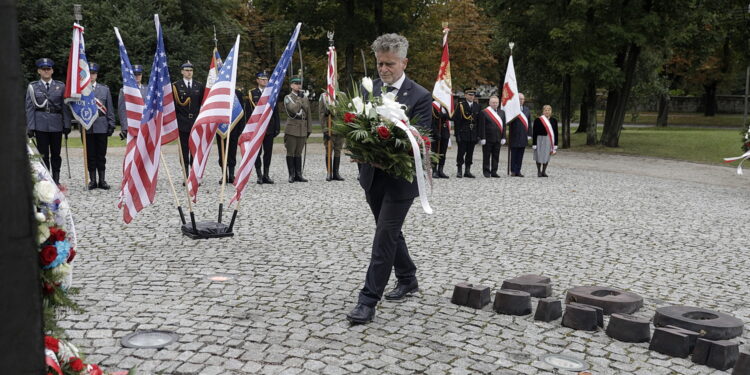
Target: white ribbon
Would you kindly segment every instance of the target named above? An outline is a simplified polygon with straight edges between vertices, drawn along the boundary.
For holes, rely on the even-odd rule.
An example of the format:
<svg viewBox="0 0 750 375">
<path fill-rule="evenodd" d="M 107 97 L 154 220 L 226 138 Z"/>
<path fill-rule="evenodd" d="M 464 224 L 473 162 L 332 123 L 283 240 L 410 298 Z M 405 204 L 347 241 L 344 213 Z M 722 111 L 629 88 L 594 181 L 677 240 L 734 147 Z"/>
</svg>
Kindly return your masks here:
<svg viewBox="0 0 750 375">
<path fill-rule="evenodd" d="M 743 175 L 742 166 L 742 165 L 746 160 L 750 158 L 750 151 L 749 151 L 738 157 L 724 158 L 724 162 L 727 163 L 742 159 L 742 160 L 737 167 L 737 174 L 739 175 Z"/>
</svg>

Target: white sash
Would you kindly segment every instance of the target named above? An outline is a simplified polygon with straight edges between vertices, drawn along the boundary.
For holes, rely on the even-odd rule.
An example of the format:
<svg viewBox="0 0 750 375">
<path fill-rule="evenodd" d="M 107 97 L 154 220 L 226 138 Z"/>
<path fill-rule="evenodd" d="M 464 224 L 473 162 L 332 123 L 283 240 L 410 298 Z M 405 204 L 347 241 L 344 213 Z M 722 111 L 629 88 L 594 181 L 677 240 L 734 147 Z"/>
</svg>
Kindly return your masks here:
<svg viewBox="0 0 750 375">
<path fill-rule="evenodd" d="M 742 168 L 742 164 L 745 162 L 744 161 L 750 158 L 750 151 L 749 151 L 738 157 L 724 158 L 724 162 L 727 163 L 742 159 L 737 168 L 737 172 L 738 176 L 743 174 Z"/>
<path fill-rule="evenodd" d="M 503 131 L 503 123 L 501 118 L 497 112 L 489 106 L 484 109 L 484 112 L 488 114 L 489 118 L 494 122 L 499 129 L 502 137 Z"/>
</svg>

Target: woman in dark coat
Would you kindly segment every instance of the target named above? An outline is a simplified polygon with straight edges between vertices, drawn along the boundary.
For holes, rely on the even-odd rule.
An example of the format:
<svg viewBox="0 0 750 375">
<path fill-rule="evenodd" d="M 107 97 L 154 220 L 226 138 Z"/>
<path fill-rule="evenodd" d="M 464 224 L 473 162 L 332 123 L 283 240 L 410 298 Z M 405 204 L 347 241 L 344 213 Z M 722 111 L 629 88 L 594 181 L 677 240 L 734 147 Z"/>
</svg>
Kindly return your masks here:
<svg viewBox="0 0 750 375">
<path fill-rule="evenodd" d="M 538 172 L 538 177 L 547 177 L 546 170 L 551 156 L 556 153 L 558 141 L 558 135 L 557 120 L 552 117 L 552 109 L 550 105 L 543 106 L 543 115 L 533 121 L 533 143 L 534 157 Z M 551 129 L 551 137 L 548 129 Z"/>
</svg>

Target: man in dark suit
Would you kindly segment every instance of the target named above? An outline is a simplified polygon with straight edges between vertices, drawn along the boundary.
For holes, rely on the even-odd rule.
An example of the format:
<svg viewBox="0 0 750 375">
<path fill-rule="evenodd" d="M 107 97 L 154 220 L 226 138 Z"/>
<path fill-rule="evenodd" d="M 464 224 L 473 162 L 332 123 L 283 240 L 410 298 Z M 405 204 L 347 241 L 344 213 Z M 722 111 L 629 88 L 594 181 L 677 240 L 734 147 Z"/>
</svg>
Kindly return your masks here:
<svg viewBox="0 0 750 375">
<path fill-rule="evenodd" d="M 499 109 L 499 98 L 493 94 L 488 101 L 490 105 L 481 112 L 478 127 L 478 133 L 482 147 L 483 159 L 483 173 L 484 177 L 492 177 L 497 178 L 501 177 L 497 174 L 501 145 L 506 144 L 505 133 L 505 112 Z"/>
<path fill-rule="evenodd" d="M 412 182 L 391 176 L 382 170 L 368 164 L 362 164 L 360 171 L 360 184 L 365 191 L 366 199 L 376 221 L 376 227 L 371 256 L 364 287 L 360 291 L 356 307 L 347 315 L 347 319 L 354 324 L 362 324 L 370 322 L 374 317 L 376 305 L 383 295 L 393 267 L 398 281 L 397 286 L 384 297 L 389 300 L 399 300 L 419 290 L 416 275 L 416 267 L 410 256 L 401 228 L 414 199 L 418 194 L 416 179 Z M 406 77 L 404 71 L 408 62 L 407 54 L 408 42 L 405 37 L 395 34 L 383 34 L 373 42 L 372 47 L 376 57 L 379 77 L 373 83 L 373 96 L 380 96 L 383 92 L 395 93 L 397 101 L 407 107 L 406 114 L 411 119 L 416 119 L 416 125 L 422 127 L 426 130 L 430 128 L 432 115 L 431 111 L 432 95 L 423 87 Z"/>
<path fill-rule="evenodd" d="M 465 177 L 470 178 L 476 177 L 470 171 L 473 160 L 473 156 L 474 148 L 478 140 L 477 133 L 477 122 L 480 110 L 479 104 L 474 102 L 476 90 L 472 89 L 465 89 L 465 98 L 460 101 L 454 113 L 455 133 L 458 146 L 457 157 L 457 178 Z M 464 173 L 462 175 L 462 166 L 466 165 Z"/>
<path fill-rule="evenodd" d="M 510 175 L 514 177 L 525 177 L 521 174 L 521 170 L 524 152 L 530 138 L 528 124 L 524 124 L 519 117 L 517 117 L 508 123 L 508 131 L 510 158 Z M 525 99 L 523 94 L 519 92 L 519 100 L 521 104 L 521 109 L 526 117 L 527 121 L 530 121 L 530 112 L 528 107 L 523 106 Z"/>
<path fill-rule="evenodd" d="M 264 137 L 262 146 L 256 159 L 255 164 L 257 179 L 257 184 L 273 184 L 274 182 L 269 176 L 269 171 L 273 149 L 274 139 L 280 132 L 280 118 L 277 104 L 273 112 Z M 256 82 L 258 87 L 250 91 L 248 98 L 249 104 L 247 107 L 247 117 L 249 118 L 262 95 L 262 93 L 268 84 L 268 74 L 264 71 L 256 74 Z"/>
<path fill-rule="evenodd" d="M 184 172 L 187 176 L 192 160 L 189 150 L 189 142 L 190 132 L 200 110 L 204 95 L 204 85 L 193 79 L 193 65 L 188 61 L 181 65 L 181 70 L 182 78 L 173 83 L 173 94 L 175 98 L 175 111 L 178 124 L 180 145 L 182 153 L 182 157 Z"/>
</svg>

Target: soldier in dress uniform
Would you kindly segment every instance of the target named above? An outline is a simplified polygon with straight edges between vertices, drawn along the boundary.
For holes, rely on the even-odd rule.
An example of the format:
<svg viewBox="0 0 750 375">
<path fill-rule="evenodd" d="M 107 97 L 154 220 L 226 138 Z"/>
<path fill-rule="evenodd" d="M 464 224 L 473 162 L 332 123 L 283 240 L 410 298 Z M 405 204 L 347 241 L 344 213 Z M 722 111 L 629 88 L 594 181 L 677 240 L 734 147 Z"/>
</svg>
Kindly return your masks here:
<svg viewBox="0 0 750 375">
<path fill-rule="evenodd" d="M 91 190 L 97 188 L 107 190 L 111 187 L 106 181 L 105 177 L 107 145 L 108 139 L 113 133 L 115 129 L 115 116 L 111 94 L 107 85 L 97 83 L 99 65 L 95 63 L 91 63 L 89 67 L 92 88 L 98 109 L 98 116 L 90 128 L 86 131 L 87 143 L 86 147 L 87 151 L 87 161 L 89 174 L 91 179 L 87 189 Z M 98 183 L 95 179 L 98 171 Z"/>
<path fill-rule="evenodd" d="M 309 181 L 302 176 L 302 153 L 308 138 L 312 132 L 310 104 L 308 99 L 301 90 L 302 84 L 302 79 L 298 76 L 293 76 L 290 81 L 290 87 L 292 92 L 285 96 L 284 101 L 285 110 L 288 117 L 285 129 L 284 141 L 287 152 L 286 160 L 289 173 L 289 182 L 305 182 Z"/>
<path fill-rule="evenodd" d="M 450 116 L 447 110 L 442 106 L 438 109 L 434 104 L 432 107 L 432 145 L 435 149 L 433 150 L 439 154 L 439 161 L 437 164 L 433 163 L 433 178 L 450 178 L 443 172 L 450 136 L 450 130 L 449 126 Z"/>
<path fill-rule="evenodd" d="M 478 140 L 477 133 L 477 121 L 480 110 L 479 105 L 474 102 L 476 90 L 472 89 L 465 89 L 465 99 L 460 100 L 454 114 L 455 131 L 456 139 L 458 145 L 457 162 L 457 178 L 465 177 L 470 178 L 475 177 L 470 170 L 472 164 L 474 148 Z M 462 166 L 465 165 L 465 171 L 462 175 Z"/>
<path fill-rule="evenodd" d="M 126 110 L 124 92 L 122 87 L 119 92 L 118 99 L 118 114 L 121 127 L 120 138 L 123 140 L 127 138 L 127 114 Z M 133 65 L 133 71 L 135 80 L 141 93 L 142 99 L 146 97 L 148 89 L 147 85 L 142 83 L 143 75 L 143 69 L 142 65 Z"/>
<path fill-rule="evenodd" d="M 41 58 L 36 61 L 37 71 L 40 77 L 38 81 L 31 82 L 28 87 L 25 102 L 25 106 L 28 136 L 37 138 L 37 148 L 47 168 L 51 170 L 54 181 L 59 185 L 60 168 L 62 163 L 61 154 L 62 134 L 68 135 L 71 130 L 71 121 L 72 115 L 68 106 L 64 106 L 63 97 L 65 89 L 65 83 L 52 79 L 54 63 L 50 58 Z"/>
<path fill-rule="evenodd" d="M 243 116 L 239 119 L 230 132 L 228 143 L 217 133 L 215 136 L 218 148 L 221 151 L 226 144 L 229 150 L 224 150 L 227 154 L 227 177 L 226 181 L 229 185 L 234 182 L 235 175 L 234 175 L 236 163 L 236 155 L 239 138 L 243 131 L 249 114 L 248 115 L 246 102 L 240 89 L 236 89 L 235 94 L 239 100 L 243 108 Z M 224 154 L 220 152 L 218 158 L 218 162 L 221 169 L 223 170 L 223 162 Z M 223 182 L 220 178 L 219 185 Z"/>
<path fill-rule="evenodd" d="M 331 127 L 333 127 L 333 117 L 332 106 L 329 102 L 329 98 L 328 94 L 325 90 L 321 95 L 319 101 L 319 114 L 324 141 L 323 145 L 325 150 L 326 163 L 332 158 L 328 150 L 329 141 L 331 143 L 331 150 L 333 154 L 333 159 L 330 172 L 326 177 L 326 181 L 330 181 L 334 180 L 339 181 L 345 181 L 339 174 L 341 149 L 342 149 L 344 142 L 344 136 L 336 134 L 331 131 L 331 135 L 329 135 L 328 126 L 329 117 L 331 122 Z"/>
<path fill-rule="evenodd" d="M 200 110 L 204 95 L 204 85 L 193 79 L 193 65 L 188 61 L 181 65 L 181 70 L 182 78 L 173 83 L 173 91 L 175 99 L 175 109 L 179 132 L 180 144 L 181 148 L 184 171 L 186 179 L 192 160 L 189 150 L 189 142 L 190 132 Z"/>
<path fill-rule="evenodd" d="M 280 134 L 280 118 L 277 106 L 273 111 L 271 118 L 267 127 L 262 146 L 256 159 L 255 163 L 256 173 L 258 179 L 257 184 L 273 184 L 274 182 L 269 176 L 269 170 L 271 161 L 273 146 L 273 139 Z M 249 103 L 247 115 L 249 117 L 259 101 L 263 91 L 268 84 L 268 76 L 266 72 L 260 72 L 256 74 L 256 82 L 258 87 L 250 91 L 249 99 Z"/>
<path fill-rule="evenodd" d="M 489 98 L 489 107 L 481 112 L 478 124 L 478 133 L 482 147 L 483 161 L 483 173 L 484 177 L 492 177 L 497 178 L 501 177 L 497 173 L 499 162 L 500 147 L 506 143 L 505 134 L 505 112 L 499 109 L 499 99 L 495 94 Z M 486 111 L 491 111 L 499 115 L 496 117 Z M 502 132 L 496 121 L 499 121 L 499 125 L 503 127 Z"/>
</svg>

